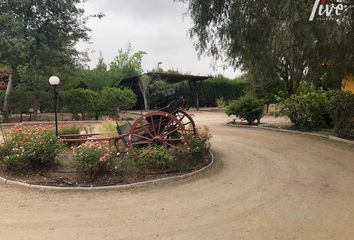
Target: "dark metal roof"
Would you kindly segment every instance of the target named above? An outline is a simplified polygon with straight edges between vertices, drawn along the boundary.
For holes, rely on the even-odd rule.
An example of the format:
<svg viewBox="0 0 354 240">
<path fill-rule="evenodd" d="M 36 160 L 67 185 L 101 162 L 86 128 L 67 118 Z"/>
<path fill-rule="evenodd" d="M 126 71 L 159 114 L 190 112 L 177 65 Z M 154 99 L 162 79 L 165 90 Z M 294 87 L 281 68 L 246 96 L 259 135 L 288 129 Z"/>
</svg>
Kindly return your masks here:
<svg viewBox="0 0 354 240">
<path fill-rule="evenodd" d="M 202 81 L 211 78 L 210 76 L 203 76 L 187 75 L 183 74 L 167 73 L 150 72 L 143 75 L 149 75 L 147 76 L 151 77 L 152 81 L 161 80 L 170 83 L 177 83 L 185 81 L 193 82 L 198 81 Z M 121 81 L 120 85 L 126 87 L 133 87 L 138 85 L 138 81 L 141 76 L 142 75 L 137 75 L 139 76 L 135 76 L 128 78 L 126 78 Z"/>
</svg>

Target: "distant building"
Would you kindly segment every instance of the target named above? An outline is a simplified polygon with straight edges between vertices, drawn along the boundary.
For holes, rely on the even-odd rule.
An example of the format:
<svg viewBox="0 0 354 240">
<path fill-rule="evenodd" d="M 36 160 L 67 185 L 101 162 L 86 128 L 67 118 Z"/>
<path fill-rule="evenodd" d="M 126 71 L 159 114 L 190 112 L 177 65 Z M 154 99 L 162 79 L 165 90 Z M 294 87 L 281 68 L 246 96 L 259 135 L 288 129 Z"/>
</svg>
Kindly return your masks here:
<svg viewBox="0 0 354 240">
<path fill-rule="evenodd" d="M 352 75 L 350 75 L 344 79 L 342 83 L 342 89 L 346 91 L 351 91 L 354 95 L 354 76 Z"/>
</svg>

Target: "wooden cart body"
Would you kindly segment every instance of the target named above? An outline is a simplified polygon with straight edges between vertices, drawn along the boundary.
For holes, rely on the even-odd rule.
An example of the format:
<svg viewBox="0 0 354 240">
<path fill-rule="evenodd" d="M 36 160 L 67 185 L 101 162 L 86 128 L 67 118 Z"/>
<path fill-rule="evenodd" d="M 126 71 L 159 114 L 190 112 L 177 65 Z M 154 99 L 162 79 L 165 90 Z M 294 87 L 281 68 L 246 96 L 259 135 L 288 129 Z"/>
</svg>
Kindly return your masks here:
<svg viewBox="0 0 354 240">
<path fill-rule="evenodd" d="M 160 109 L 142 114 L 133 124 L 127 123 L 123 125 L 117 125 L 117 136 L 113 137 L 102 137 L 98 134 L 76 134 L 60 135 L 59 137 L 62 142 L 70 144 L 78 144 L 90 141 L 108 141 L 111 147 L 113 144 L 119 152 L 125 151 L 134 147 L 138 148 L 153 145 L 161 145 L 170 148 L 186 145 L 188 144 L 189 138 L 194 136 L 196 132 L 196 126 L 191 116 L 187 113 L 185 108 L 187 104 L 184 99 L 172 100 L 168 105 L 161 108 L 161 104 L 171 97 L 173 92 L 169 91 L 162 91 L 158 98 L 164 97 L 163 101 L 155 103 L 153 107 Z M 125 146 L 123 151 L 121 145 Z"/>
</svg>

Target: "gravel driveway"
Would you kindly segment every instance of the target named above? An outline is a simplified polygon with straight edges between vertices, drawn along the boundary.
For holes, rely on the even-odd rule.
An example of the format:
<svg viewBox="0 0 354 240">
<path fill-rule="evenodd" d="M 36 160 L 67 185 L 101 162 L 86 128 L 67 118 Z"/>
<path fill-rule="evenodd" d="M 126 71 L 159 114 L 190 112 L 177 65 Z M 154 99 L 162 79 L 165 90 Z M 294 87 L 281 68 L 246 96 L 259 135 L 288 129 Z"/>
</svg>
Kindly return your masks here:
<svg viewBox="0 0 354 240">
<path fill-rule="evenodd" d="M 354 239 L 354 149 L 344 144 L 333 142 L 315 137 L 255 129 L 236 128 L 223 125 L 229 120 L 223 113 L 200 112 L 196 114 L 196 123 L 209 125 L 214 136 L 212 143 L 217 162 L 214 168 L 203 176 L 174 184 L 127 191 L 77 192 L 46 192 L 20 189 L 0 184 L 0 240 L 31 239 L 76 239 L 130 239 L 164 239 L 221 239 L 257 239 L 261 240 L 272 239 L 320 239 Z"/>
</svg>

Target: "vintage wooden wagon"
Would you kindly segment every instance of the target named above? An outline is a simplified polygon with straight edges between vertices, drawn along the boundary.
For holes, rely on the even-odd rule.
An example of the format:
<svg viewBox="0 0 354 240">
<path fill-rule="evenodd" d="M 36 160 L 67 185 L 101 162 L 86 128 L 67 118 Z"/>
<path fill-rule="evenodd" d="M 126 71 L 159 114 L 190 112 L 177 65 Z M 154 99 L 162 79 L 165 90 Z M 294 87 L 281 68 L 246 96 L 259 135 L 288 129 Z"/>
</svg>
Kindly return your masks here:
<svg viewBox="0 0 354 240">
<path fill-rule="evenodd" d="M 190 137 L 193 137 L 196 131 L 196 127 L 192 118 L 186 111 L 189 107 L 184 98 L 177 98 L 174 90 L 170 89 L 163 91 L 157 92 L 151 107 L 153 110 L 143 114 L 132 124 L 128 122 L 123 125 L 117 125 L 117 136 L 108 138 L 102 137 L 98 134 L 72 134 L 59 136 L 62 142 L 67 143 L 81 143 L 89 141 L 109 141 L 110 145 L 114 145 L 119 152 L 135 147 L 139 148 L 155 144 L 164 146 L 170 148 L 187 145 Z M 157 73 L 148 73 L 147 75 L 153 79 L 163 80 L 170 83 L 176 83 L 184 81 L 188 82 L 195 96 L 195 105 L 198 109 L 199 105 L 198 94 L 198 88 L 203 80 L 207 79 L 210 77 L 175 74 Z M 139 75 L 122 81 L 122 86 L 138 89 L 138 85 Z M 124 150 L 119 146 L 124 145 Z"/>
<path fill-rule="evenodd" d="M 130 149 L 134 147 L 143 147 L 155 144 L 171 148 L 179 146 L 187 145 L 189 138 L 193 137 L 196 131 L 195 124 L 191 116 L 186 111 L 189 107 L 183 97 L 178 98 L 173 89 L 166 90 L 155 93 L 156 98 L 152 105 L 154 110 L 143 114 L 132 124 L 128 122 L 123 125 L 117 125 L 117 136 L 108 138 L 100 137 L 99 134 L 78 134 L 60 135 L 60 139 L 66 143 L 80 143 L 88 141 L 109 141 L 110 145 L 114 145 L 118 151 L 122 151 L 120 146 L 123 145 L 125 149 Z M 162 80 L 171 83 L 175 83 L 187 81 L 195 97 L 195 105 L 198 110 L 199 107 L 198 90 L 202 81 L 210 77 L 177 74 L 155 73 L 146 73 L 153 80 Z M 131 88 L 139 94 L 138 86 L 139 76 L 125 79 L 121 82 L 122 86 Z"/>
<path fill-rule="evenodd" d="M 59 137 L 63 143 L 81 143 L 89 141 L 109 141 L 111 145 L 114 145 L 119 152 L 124 151 L 121 147 L 122 143 L 125 147 L 125 149 L 130 149 L 134 147 L 138 148 L 151 145 L 160 145 L 169 148 L 182 146 L 188 144 L 189 138 L 194 136 L 196 129 L 195 124 L 192 118 L 186 111 L 185 107 L 186 103 L 183 99 L 176 99 L 178 100 L 173 100 L 166 106 L 143 114 L 132 124 L 128 122 L 123 125 L 117 125 L 117 136 L 108 138 L 102 137 L 98 134 L 76 134 L 60 135 Z M 160 97 L 165 100 L 173 97 L 174 92 L 169 91 L 160 91 Z M 156 103 L 155 107 L 159 107 L 161 103 Z"/>
</svg>

